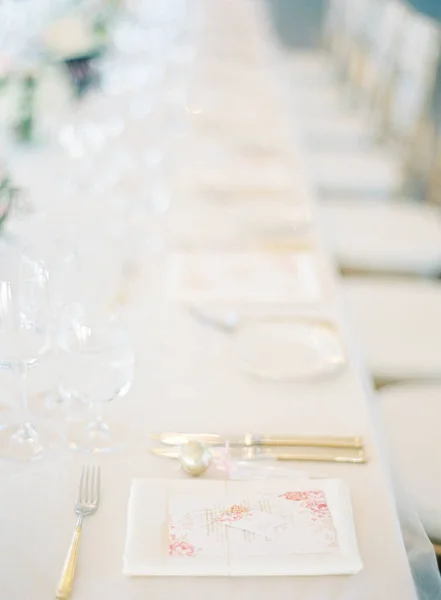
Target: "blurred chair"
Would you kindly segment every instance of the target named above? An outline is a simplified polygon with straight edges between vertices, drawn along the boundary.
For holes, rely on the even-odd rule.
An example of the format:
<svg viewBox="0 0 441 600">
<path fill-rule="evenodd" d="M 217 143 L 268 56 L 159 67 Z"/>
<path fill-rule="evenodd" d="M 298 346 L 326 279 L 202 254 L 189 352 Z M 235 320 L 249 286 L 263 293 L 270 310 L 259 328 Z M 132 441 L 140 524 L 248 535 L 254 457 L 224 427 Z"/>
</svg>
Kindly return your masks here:
<svg viewBox="0 0 441 600">
<path fill-rule="evenodd" d="M 439 424 L 441 420 L 441 383 L 408 383 L 383 388 L 379 392 L 378 407 L 383 423 L 390 452 L 402 483 L 411 498 L 423 526 L 429 538 L 434 542 L 441 543 L 441 446 L 437 442 L 439 435 Z"/>
<path fill-rule="evenodd" d="M 306 2 L 303 0 L 265 0 L 270 7 L 270 15 L 274 22 L 279 37 L 284 45 L 288 47 L 304 48 L 304 49 L 316 47 L 320 42 L 323 29 L 323 21 L 327 13 L 328 0 L 309 0 Z"/>
<path fill-rule="evenodd" d="M 348 313 L 356 335 L 360 341 L 361 350 L 368 367 L 376 383 L 380 385 L 401 381 L 441 379 L 441 282 L 432 280 L 396 279 L 365 277 L 343 279 L 343 287 Z"/>
<path fill-rule="evenodd" d="M 437 206 L 441 206 L 441 127 L 438 127 L 438 130 L 432 134 L 433 143 L 429 146 L 432 151 L 430 156 L 427 156 L 427 163 L 430 167 L 427 173 L 427 196 L 429 202 Z M 440 58 L 440 70 L 438 84 L 441 90 L 441 55 Z M 438 110 L 441 110 L 441 106 L 438 106 Z"/>
<path fill-rule="evenodd" d="M 333 0 L 330 4 L 328 19 L 324 32 L 324 50 L 306 56 L 300 52 L 291 53 L 286 58 L 287 75 L 291 84 L 293 110 L 298 119 L 305 143 L 309 147 L 329 148 L 362 147 L 373 142 L 372 128 L 369 117 L 372 106 L 378 99 L 377 88 L 385 88 L 390 79 L 392 62 L 389 58 L 394 48 L 401 21 L 408 12 L 399 0 L 362 0 L 356 3 L 345 0 Z M 371 27 L 372 22 L 376 23 L 376 28 Z"/>
<path fill-rule="evenodd" d="M 412 150 L 412 159 L 406 166 L 404 176 L 411 192 L 414 188 L 416 196 L 423 199 L 426 203 L 416 202 L 405 195 L 390 200 L 373 202 L 372 198 L 351 197 L 328 199 L 320 205 L 320 215 L 325 236 L 343 273 L 401 274 L 436 277 L 441 275 L 441 133 L 427 110 L 420 123 Z"/>
<path fill-rule="evenodd" d="M 408 10 L 406 18 L 402 21 L 399 38 L 388 58 L 393 63 L 388 75 L 375 78 L 375 72 L 367 77 L 370 68 L 364 68 L 364 75 L 360 77 L 360 83 L 371 81 L 368 87 L 374 90 L 366 96 L 371 98 L 367 121 L 375 137 L 381 141 L 381 145 L 361 149 L 330 147 L 309 150 L 309 165 L 313 181 L 322 194 L 332 197 L 358 193 L 363 196 L 390 197 L 401 192 L 413 166 L 415 141 L 432 92 L 436 65 L 441 43 L 441 32 L 434 22 Z"/>
<path fill-rule="evenodd" d="M 324 203 L 320 206 L 319 216 L 323 224 L 324 234 L 341 270 L 345 275 L 365 273 L 415 275 L 429 277 L 441 276 L 441 211 L 436 207 L 417 203 L 409 200 L 384 202 L 358 199 L 354 201 L 350 198 L 342 201 L 335 200 Z"/>
<path fill-rule="evenodd" d="M 346 158 L 336 151 L 328 158 L 328 168 L 336 171 L 330 176 L 342 179 L 347 193 L 335 192 L 321 204 L 321 216 L 325 234 L 343 273 L 365 272 L 387 274 L 393 273 L 426 276 L 437 276 L 441 274 L 441 215 L 439 209 L 412 201 L 409 197 L 412 193 L 434 204 L 441 197 L 441 138 L 431 117 L 432 96 L 436 87 L 437 59 L 440 64 L 441 33 L 437 25 L 425 17 L 408 11 L 396 52 L 396 59 L 388 83 L 384 85 L 385 78 L 381 78 L 381 85 L 377 86 L 376 101 L 381 109 L 373 112 L 378 129 L 387 143 L 386 150 L 354 154 Z M 347 189 L 361 184 L 362 179 L 356 165 L 366 170 L 366 179 L 372 177 L 378 186 L 382 176 L 384 185 L 383 195 L 377 192 L 377 201 L 373 200 L 374 189 L 371 183 L 349 194 Z M 373 173 L 372 156 L 377 156 L 380 167 Z M 389 175 L 389 185 L 401 185 L 402 194 L 395 193 L 400 189 L 387 188 L 386 182 Z"/>
<path fill-rule="evenodd" d="M 319 47 L 315 49 L 300 50 L 297 48 L 293 51 L 286 54 L 289 58 L 289 64 L 290 68 L 289 75 L 293 83 L 300 83 L 309 90 L 318 87 L 319 91 L 328 86 L 337 86 L 337 64 L 348 60 L 348 55 L 344 53 L 343 42 L 346 33 L 345 12 L 345 0 L 328 0 L 321 41 Z"/>
</svg>

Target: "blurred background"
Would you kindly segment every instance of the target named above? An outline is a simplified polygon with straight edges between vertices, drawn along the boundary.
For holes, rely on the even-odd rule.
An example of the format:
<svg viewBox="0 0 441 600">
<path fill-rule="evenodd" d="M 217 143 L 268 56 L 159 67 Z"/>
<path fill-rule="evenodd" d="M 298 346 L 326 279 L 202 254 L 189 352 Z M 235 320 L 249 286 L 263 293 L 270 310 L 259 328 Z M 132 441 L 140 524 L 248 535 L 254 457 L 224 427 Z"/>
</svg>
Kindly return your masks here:
<svg viewBox="0 0 441 600">
<path fill-rule="evenodd" d="M 0 226 L 6 253 L 21 253 L 49 282 L 50 311 L 37 311 L 47 334 L 35 353 L 43 352 L 48 337 L 54 359 L 77 350 L 71 324 L 65 325 L 66 307 L 125 307 L 142 271 L 152 298 L 168 250 L 245 244 L 269 242 L 277 229 L 277 243 L 304 241 L 316 225 L 280 192 L 287 180 L 290 187 L 297 176 L 283 152 L 295 140 L 302 172 L 311 186 L 317 226 L 333 265 L 342 277 L 343 311 L 353 329 L 355 342 L 375 390 L 372 406 L 396 459 L 397 471 L 415 503 L 418 519 L 437 551 L 441 555 L 441 447 L 438 443 L 441 406 L 441 0 L 263 0 L 277 35 L 269 35 L 272 54 L 260 69 L 261 40 L 253 38 L 253 51 L 241 47 L 229 23 L 223 24 L 231 47 L 244 61 L 240 65 L 228 55 L 219 57 L 216 36 L 204 30 L 203 3 L 196 0 L 90 0 L 0 0 Z M 120 327 L 108 322 L 104 330 L 119 340 L 121 359 L 117 371 L 122 396 L 128 392 L 133 375 L 133 354 Z M 258 76 L 275 76 L 285 102 L 276 127 L 254 106 L 257 96 L 267 108 L 273 106 L 272 89 L 264 89 Z M 241 187 L 272 196 L 273 204 L 243 202 L 227 209 L 225 201 Z M 42 394 L 36 412 L 54 414 L 60 407 L 59 396 Z M 263 167 L 239 173 L 245 178 L 237 184 L 238 160 L 248 165 L 258 157 Z M 195 130 L 205 141 L 198 147 L 187 143 Z M 72 445 L 84 443 L 83 430 L 73 432 Z M 28 301 L 35 319 L 35 295 Z M 247 25 L 238 20 L 237 35 Z M 26 446 L 31 455 L 42 449 Z M 203 192 L 194 193 L 196 179 Z"/>
<path fill-rule="evenodd" d="M 321 42 L 322 30 L 326 16 L 328 5 L 327 0 L 311 0 L 307 2 L 303 2 L 300 0 L 267 0 L 271 8 L 278 33 L 286 46 L 301 47 L 311 47 L 315 46 Z M 441 19 L 441 3 L 437 0 L 407 0 L 410 6 L 412 6 L 418 11 L 435 19 Z"/>
</svg>

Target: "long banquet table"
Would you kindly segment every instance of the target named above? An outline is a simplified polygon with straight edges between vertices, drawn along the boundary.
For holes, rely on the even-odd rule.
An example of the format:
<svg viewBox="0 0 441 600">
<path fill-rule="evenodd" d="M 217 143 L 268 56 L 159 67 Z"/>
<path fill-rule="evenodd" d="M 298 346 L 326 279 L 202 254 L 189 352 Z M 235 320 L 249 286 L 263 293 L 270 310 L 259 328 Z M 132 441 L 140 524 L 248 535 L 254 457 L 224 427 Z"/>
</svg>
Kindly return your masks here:
<svg viewBox="0 0 441 600">
<path fill-rule="evenodd" d="M 278 597 L 300 598 L 304 600 L 410 600 L 416 597 L 394 505 L 391 485 L 377 439 L 371 411 L 371 390 L 345 319 L 345 311 L 340 298 L 338 277 L 314 222 L 306 235 L 317 257 L 325 296 L 314 311 L 335 318 L 344 336 L 350 360 L 347 368 L 337 376 L 308 383 L 286 383 L 262 381 L 248 377 L 234 368 L 230 354 L 231 337 L 202 326 L 178 303 L 167 301 L 162 283 L 165 256 L 161 253 L 154 259 L 140 260 L 140 268 L 125 307 L 125 317 L 132 335 L 136 359 L 136 378 L 129 395 L 106 408 L 107 413 L 127 428 L 124 451 L 92 457 L 91 461 L 101 464 L 102 502 L 97 514 L 85 522 L 74 597 L 79 600 L 125 600 L 191 598 L 262 600 Z M 184 430 L 231 432 L 322 433 L 363 436 L 369 461 L 364 465 L 338 464 L 295 464 L 292 468 L 311 474 L 343 478 L 350 487 L 356 528 L 364 569 L 356 576 L 255 578 L 127 578 L 122 575 L 128 496 L 132 477 L 183 477 L 174 461 L 160 460 L 149 453 L 149 433 Z M 53 596 L 74 523 L 73 507 L 81 465 L 89 458 L 61 448 L 55 457 L 32 465 L 0 464 L 0 597 L 5 600 L 45 600 Z M 302 166 L 301 151 L 293 145 L 290 160 L 296 175 L 295 202 L 314 213 L 314 193 Z M 181 209 L 179 199 L 171 205 L 168 218 L 172 224 L 174 214 L 180 228 L 197 236 L 193 207 Z M 264 12 L 256 9 L 257 3 L 238 2 L 250 19 L 263 19 Z M 223 10 L 233 12 L 233 4 L 226 2 Z M 265 22 L 265 43 L 269 45 L 269 32 Z M 212 222 L 212 234 L 216 233 L 216 224 Z"/>
</svg>

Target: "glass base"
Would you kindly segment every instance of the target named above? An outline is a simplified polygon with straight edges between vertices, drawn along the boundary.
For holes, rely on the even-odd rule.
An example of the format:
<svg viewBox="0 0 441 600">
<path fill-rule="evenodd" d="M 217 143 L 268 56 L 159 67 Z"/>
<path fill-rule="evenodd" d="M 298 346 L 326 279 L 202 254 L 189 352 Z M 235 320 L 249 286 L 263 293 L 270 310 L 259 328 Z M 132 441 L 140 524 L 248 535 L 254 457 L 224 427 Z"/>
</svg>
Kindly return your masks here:
<svg viewBox="0 0 441 600">
<path fill-rule="evenodd" d="M 0 457 L 15 461 L 25 462 L 39 459 L 50 455 L 59 440 L 58 436 L 50 429 L 40 424 L 37 430 L 32 424 L 28 422 L 21 425 L 8 425 L 0 429 Z"/>
<path fill-rule="evenodd" d="M 99 418 L 95 420 L 85 423 L 74 423 L 68 429 L 67 435 L 70 448 L 77 451 L 88 452 L 97 454 L 100 453 L 106 453 L 118 450 L 123 446 L 123 432 L 120 426 L 116 424 L 110 425 Z"/>
</svg>

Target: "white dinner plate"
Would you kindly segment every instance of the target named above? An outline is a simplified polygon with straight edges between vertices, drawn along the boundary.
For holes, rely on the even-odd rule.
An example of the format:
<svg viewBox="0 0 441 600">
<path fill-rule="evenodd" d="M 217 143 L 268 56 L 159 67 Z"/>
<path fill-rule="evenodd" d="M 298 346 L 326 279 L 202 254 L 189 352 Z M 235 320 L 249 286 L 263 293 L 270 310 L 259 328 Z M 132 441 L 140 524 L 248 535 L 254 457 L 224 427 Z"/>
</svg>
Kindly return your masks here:
<svg viewBox="0 0 441 600">
<path fill-rule="evenodd" d="M 252 376 L 276 381 L 299 380 L 308 380 L 337 373 L 346 365 L 346 356 L 341 338 L 337 328 L 330 322 L 311 318 L 269 317 L 262 319 L 245 322 L 238 328 L 234 338 L 234 358 L 236 366 L 242 371 Z"/>
</svg>

